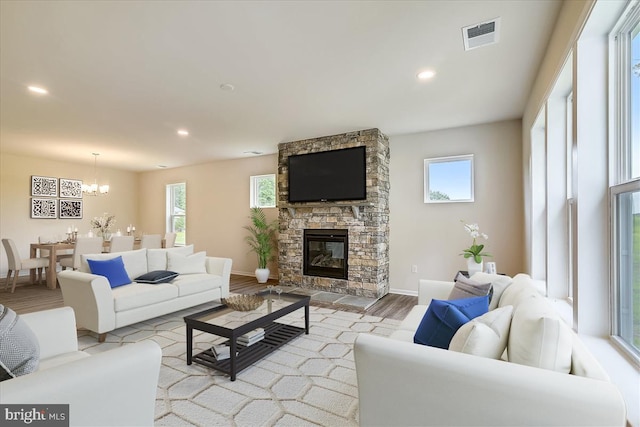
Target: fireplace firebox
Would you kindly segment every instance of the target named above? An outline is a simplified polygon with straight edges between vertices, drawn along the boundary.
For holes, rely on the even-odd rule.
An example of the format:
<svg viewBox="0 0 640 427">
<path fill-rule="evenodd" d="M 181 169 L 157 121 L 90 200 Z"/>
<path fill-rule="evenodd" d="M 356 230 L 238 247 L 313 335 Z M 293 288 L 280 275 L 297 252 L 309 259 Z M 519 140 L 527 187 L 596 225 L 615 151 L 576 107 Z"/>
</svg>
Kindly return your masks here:
<svg viewBox="0 0 640 427">
<path fill-rule="evenodd" d="M 348 280 L 348 230 L 336 229 L 305 229 L 303 234 L 304 244 L 304 253 L 303 274 L 309 276 L 314 276 L 335 278 Z"/>
</svg>

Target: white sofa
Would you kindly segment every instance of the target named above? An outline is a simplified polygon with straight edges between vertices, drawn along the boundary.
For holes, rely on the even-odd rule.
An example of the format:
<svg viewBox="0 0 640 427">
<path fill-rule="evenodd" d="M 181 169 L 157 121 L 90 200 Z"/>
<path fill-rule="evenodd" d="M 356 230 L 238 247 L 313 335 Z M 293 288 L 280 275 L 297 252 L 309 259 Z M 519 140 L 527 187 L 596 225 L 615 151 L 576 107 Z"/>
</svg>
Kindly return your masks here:
<svg viewBox="0 0 640 427">
<path fill-rule="evenodd" d="M 158 344 L 150 340 L 131 344 L 91 356 L 86 352 L 78 351 L 77 331 L 73 310 L 68 307 L 20 315 L 38 338 L 40 349 L 40 361 L 38 370 L 29 374 L 0 382 L 0 404 L 69 404 L 69 425 L 74 426 L 153 426 L 156 396 L 162 353 Z"/>
<path fill-rule="evenodd" d="M 105 341 L 107 332 L 135 323 L 197 305 L 227 297 L 229 293 L 229 284 L 232 260 L 228 258 L 208 257 L 203 258 L 203 272 L 197 273 L 181 274 L 169 283 L 153 284 L 137 283 L 132 280 L 147 272 L 171 269 L 170 254 L 191 255 L 193 251 L 193 245 L 187 247 L 163 249 L 142 249 L 117 253 L 83 255 L 80 271 L 62 271 L 57 275 L 63 295 L 64 304 L 74 308 L 78 325 L 98 334 L 99 342 Z M 107 277 L 91 274 L 87 260 L 107 260 L 121 255 L 126 272 L 132 283 L 122 286 L 111 288 Z"/>
<path fill-rule="evenodd" d="M 488 280 L 494 280 L 494 296 L 490 310 L 513 305 L 513 316 L 508 333 L 506 353 L 496 359 L 413 343 L 413 337 L 432 299 L 446 300 L 454 286 L 453 282 L 420 280 L 419 301 L 395 332 L 388 338 L 361 333 L 356 339 L 354 349 L 359 395 L 360 424 L 364 426 L 515 426 L 624 426 L 626 422 L 626 407 L 621 393 L 608 379 L 607 375 L 577 336 L 564 322 L 552 324 L 556 319 L 551 306 L 539 293 L 528 276 L 521 275 L 511 278 L 492 275 Z M 564 372 L 509 362 L 509 352 L 517 353 L 524 334 L 536 335 L 528 328 L 541 326 L 540 341 L 546 341 L 547 347 L 539 352 L 549 353 L 556 362 L 557 369 L 568 371 Z M 534 322 L 529 315 L 539 308 L 544 316 Z M 471 278 L 486 282 L 488 275 L 479 273 Z M 539 351 L 534 344 L 524 348 Z M 550 346 L 555 339 L 559 344 Z"/>
</svg>

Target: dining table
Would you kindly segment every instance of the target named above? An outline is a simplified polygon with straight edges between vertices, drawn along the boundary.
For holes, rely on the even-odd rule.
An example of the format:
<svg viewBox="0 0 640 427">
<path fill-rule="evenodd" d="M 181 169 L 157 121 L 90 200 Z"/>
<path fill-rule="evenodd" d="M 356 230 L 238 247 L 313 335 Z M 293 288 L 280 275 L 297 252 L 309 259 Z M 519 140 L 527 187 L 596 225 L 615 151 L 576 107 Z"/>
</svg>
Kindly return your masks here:
<svg viewBox="0 0 640 427">
<path fill-rule="evenodd" d="M 47 270 L 46 279 L 47 287 L 50 289 L 56 289 L 57 285 L 57 275 L 56 266 L 59 251 L 73 250 L 75 247 L 75 242 L 50 242 L 46 243 L 30 243 L 30 257 L 34 258 L 39 255 L 38 250 L 45 250 L 49 251 L 49 265 Z M 32 269 L 30 272 L 30 277 L 31 283 L 34 283 L 36 279 L 36 269 Z M 110 245 L 110 241 L 106 240 L 103 243 L 104 252 L 108 252 Z M 134 241 L 134 248 L 140 248 L 140 239 L 136 238 Z"/>
</svg>

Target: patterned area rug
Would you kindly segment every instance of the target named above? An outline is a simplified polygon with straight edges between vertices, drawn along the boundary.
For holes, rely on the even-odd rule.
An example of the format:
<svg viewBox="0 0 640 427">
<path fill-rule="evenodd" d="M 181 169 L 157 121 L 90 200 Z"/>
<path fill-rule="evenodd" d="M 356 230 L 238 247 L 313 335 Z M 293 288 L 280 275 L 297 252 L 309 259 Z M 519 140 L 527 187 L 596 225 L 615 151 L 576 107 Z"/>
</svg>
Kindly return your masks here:
<svg viewBox="0 0 640 427">
<path fill-rule="evenodd" d="M 156 403 L 155 426 L 358 426 L 358 401 L 357 384 L 353 353 L 353 343 L 357 334 L 363 332 L 385 336 L 391 335 L 401 321 L 310 306 L 310 334 L 300 336 L 238 374 L 236 381 L 231 382 L 228 376 L 196 364 L 186 366 L 186 335 L 183 317 L 208 308 L 210 303 L 119 329 L 109 333 L 105 343 L 97 343 L 95 333 L 79 332 L 79 347 L 92 354 L 145 339 L 153 339 L 162 347 L 163 355 Z M 194 330 L 194 354 L 225 340 Z M 304 328 L 304 309 L 277 320 Z"/>
</svg>

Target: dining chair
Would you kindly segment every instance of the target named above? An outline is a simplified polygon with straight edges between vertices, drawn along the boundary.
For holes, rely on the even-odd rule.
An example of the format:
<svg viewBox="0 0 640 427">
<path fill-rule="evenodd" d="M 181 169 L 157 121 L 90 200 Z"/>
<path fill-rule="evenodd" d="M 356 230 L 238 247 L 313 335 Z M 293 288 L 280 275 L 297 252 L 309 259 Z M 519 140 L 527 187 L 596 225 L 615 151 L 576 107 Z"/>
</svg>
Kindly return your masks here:
<svg viewBox="0 0 640 427">
<path fill-rule="evenodd" d="M 14 273 L 12 284 L 11 293 L 14 293 L 20 269 L 21 270 L 38 268 L 38 281 L 42 282 L 42 270 L 48 271 L 49 259 L 44 257 L 22 259 L 16 246 L 14 241 L 11 239 L 1 239 L 6 252 L 8 260 L 8 272 L 5 281 L 5 289 L 7 289 L 12 272 Z"/>
<path fill-rule="evenodd" d="M 77 237 L 72 257 L 60 259 L 60 264 L 64 270 L 68 268 L 71 268 L 75 270 L 80 268 L 81 263 L 81 254 L 92 254 L 101 253 L 103 248 L 103 237 Z"/>
<path fill-rule="evenodd" d="M 149 235 L 142 235 L 140 247 L 143 248 L 151 249 L 160 248 L 162 247 L 162 242 L 161 235 L 159 234 L 153 234 Z"/>
<path fill-rule="evenodd" d="M 168 233 L 166 233 L 164 238 L 165 242 L 164 246 L 165 248 L 169 248 L 174 247 L 177 234 L 178 233 L 172 232 Z"/>
<path fill-rule="evenodd" d="M 110 252 L 118 252 L 129 251 L 133 250 L 134 246 L 134 236 L 132 235 L 130 236 L 112 236 L 110 242 Z"/>
</svg>

